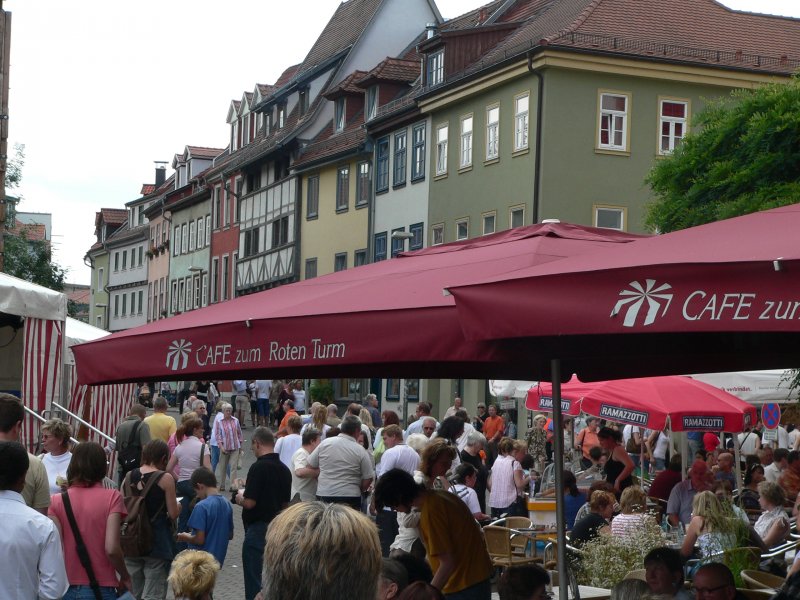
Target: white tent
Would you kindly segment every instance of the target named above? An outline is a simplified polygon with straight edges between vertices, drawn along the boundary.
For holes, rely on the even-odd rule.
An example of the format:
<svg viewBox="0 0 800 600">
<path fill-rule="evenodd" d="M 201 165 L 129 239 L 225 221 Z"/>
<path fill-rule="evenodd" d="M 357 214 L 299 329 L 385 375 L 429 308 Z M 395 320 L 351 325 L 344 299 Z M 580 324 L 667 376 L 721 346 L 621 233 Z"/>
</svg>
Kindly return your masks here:
<svg viewBox="0 0 800 600">
<path fill-rule="evenodd" d="M 789 385 L 793 377 L 791 370 L 766 370 L 764 371 L 748 371 L 691 375 L 691 377 L 719 388 L 743 400 L 755 405 L 760 405 L 771 402 L 779 403 L 794 402 L 798 400 L 798 390 L 790 390 Z"/>
<path fill-rule="evenodd" d="M 0 272 L 0 312 L 12 315 L 59 321 L 63 321 L 67 315 L 67 299 L 66 295 Z"/>
</svg>

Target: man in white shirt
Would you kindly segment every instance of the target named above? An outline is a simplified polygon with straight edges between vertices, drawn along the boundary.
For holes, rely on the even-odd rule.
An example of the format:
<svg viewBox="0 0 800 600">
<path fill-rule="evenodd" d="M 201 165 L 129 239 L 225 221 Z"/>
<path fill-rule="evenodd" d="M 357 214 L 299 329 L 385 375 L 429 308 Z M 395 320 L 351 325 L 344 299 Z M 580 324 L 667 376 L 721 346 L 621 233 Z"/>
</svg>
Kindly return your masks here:
<svg viewBox="0 0 800 600">
<path fill-rule="evenodd" d="M 53 521 L 25 504 L 21 494 L 29 464 L 28 454 L 19 442 L 0 441 L 0 518 L 4 526 L 0 529 L 0 598 L 24 600 L 58 600 L 67 592 L 68 584 L 60 537 Z"/>
<path fill-rule="evenodd" d="M 378 477 L 394 468 L 402 469 L 413 476 L 419 465 L 420 457 L 418 453 L 403 442 L 403 430 L 397 425 L 388 425 L 382 429 L 382 436 L 386 450 L 381 457 L 380 461 L 376 467 Z M 370 509 L 375 513 L 376 519 L 383 556 L 388 556 L 391 550 L 391 546 L 399 532 L 399 526 L 398 513 L 387 506 L 381 511 L 374 511 L 374 507 Z"/>
<path fill-rule="evenodd" d="M 319 470 L 308 466 L 308 457 L 322 440 L 321 432 L 313 428 L 307 428 L 302 435 L 302 445 L 293 455 L 289 466 L 292 477 L 291 497 L 293 501 L 312 501 L 316 500 L 317 484 L 317 479 L 319 475 Z"/>
<path fill-rule="evenodd" d="M 308 457 L 308 466 L 321 469 L 318 481 L 317 500 L 346 504 L 357 510 L 361 510 L 361 493 L 369 489 L 374 477 L 373 457 L 356 441 L 362 428 L 360 419 L 348 414 L 343 420 L 340 428 L 341 432 L 338 436 L 326 438 Z"/>
<path fill-rule="evenodd" d="M 777 483 L 782 473 L 788 466 L 788 459 L 789 451 L 784 448 L 779 448 L 773 451 L 773 461 L 764 467 L 764 475 L 766 480 L 773 483 Z"/>
<path fill-rule="evenodd" d="M 426 402 L 422 401 L 418 403 L 416 410 L 416 420 L 409 424 L 407 426 L 405 435 L 407 440 L 408 436 L 414 433 L 423 433 L 423 425 L 427 417 L 433 420 L 438 429 L 438 424 L 433 417 L 430 417 L 431 409 L 431 405 Z M 433 432 L 428 433 L 425 431 L 426 437 L 430 437 Z"/>
<path fill-rule="evenodd" d="M 444 415 L 443 420 L 449 417 L 456 415 L 456 412 L 462 408 L 463 402 L 460 397 L 456 396 L 454 400 L 454 405 L 449 407 L 446 411 Z"/>
</svg>

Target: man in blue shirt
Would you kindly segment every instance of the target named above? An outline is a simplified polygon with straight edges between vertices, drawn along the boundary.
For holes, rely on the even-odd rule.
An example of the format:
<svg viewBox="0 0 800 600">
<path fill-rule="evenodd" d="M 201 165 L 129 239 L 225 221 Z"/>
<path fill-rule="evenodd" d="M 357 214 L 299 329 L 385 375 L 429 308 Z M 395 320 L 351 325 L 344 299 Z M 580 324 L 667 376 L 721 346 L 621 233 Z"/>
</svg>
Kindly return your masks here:
<svg viewBox="0 0 800 600">
<path fill-rule="evenodd" d="M 194 508 L 188 521 L 188 525 L 192 529 L 192 533 L 179 533 L 177 537 L 178 541 L 187 542 L 192 549 L 203 550 L 213 555 L 222 567 L 227 551 L 229 542 L 233 537 L 233 523 L 231 503 L 224 497 L 219 495 L 216 478 L 212 472 L 205 468 L 198 468 L 192 473 L 191 482 L 198 501 Z"/>
</svg>

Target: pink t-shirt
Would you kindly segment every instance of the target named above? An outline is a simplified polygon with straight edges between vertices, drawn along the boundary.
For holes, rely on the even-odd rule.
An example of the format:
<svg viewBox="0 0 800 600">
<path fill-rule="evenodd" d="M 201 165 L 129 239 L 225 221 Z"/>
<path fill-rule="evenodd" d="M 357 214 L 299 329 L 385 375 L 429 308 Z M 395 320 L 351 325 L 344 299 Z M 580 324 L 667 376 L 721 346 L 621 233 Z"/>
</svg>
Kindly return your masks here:
<svg viewBox="0 0 800 600">
<path fill-rule="evenodd" d="M 71 487 L 69 493 L 72 509 L 82 538 L 87 547 L 93 570 L 100 586 L 117 587 L 119 582 L 116 572 L 105 551 L 105 535 L 108 516 L 118 512 L 123 518 L 127 514 L 121 494 L 116 490 L 103 488 L 101 483 L 91 487 Z M 48 514 L 57 518 L 61 526 L 66 571 L 69 583 L 73 585 L 89 585 L 89 580 L 77 554 L 76 543 L 63 504 L 61 494 L 55 494 L 51 498 Z"/>
<path fill-rule="evenodd" d="M 201 453 L 204 457 L 209 454 L 208 449 L 203 449 L 205 445 L 200 439 L 195 436 L 186 436 L 180 444 L 175 449 L 172 455 L 176 457 L 179 470 L 179 476 L 178 481 L 190 480 L 192 474 L 197 468 L 201 466 Z"/>
</svg>

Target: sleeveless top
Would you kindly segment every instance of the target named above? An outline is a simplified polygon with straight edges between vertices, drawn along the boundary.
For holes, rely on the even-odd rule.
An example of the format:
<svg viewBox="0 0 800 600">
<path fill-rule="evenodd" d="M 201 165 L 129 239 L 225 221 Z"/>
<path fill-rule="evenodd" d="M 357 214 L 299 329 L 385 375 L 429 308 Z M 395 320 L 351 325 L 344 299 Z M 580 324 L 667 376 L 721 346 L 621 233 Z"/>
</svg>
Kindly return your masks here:
<svg viewBox="0 0 800 600">
<path fill-rule="evenodd" d="M 148 557 L 166 560 L 172 560 L 176 553 L 172 524 L 167 513 L 166 504 L 166 496 L 164 491 L 157 482 L 150 490 L 145 500 L 147 513 L 151 520 L 153 535 L 153 548 Z M 142 487 L 146 485 L 151 477 L 157 476 L 157 472 L 151 472 L 143 474 L 138 468 L 131 471 L 131 483 L 133 487 L 141 481 Z M 171 476 L 168 472 L 163 476 Z"/>
<path fill-rule="evenodd" d="M 606 480 L 613 485 L 614 483 L 625 468 L 624 463 L 613 459 L 611 455 L 607 460 L 605 466 Z M 632 478 L 630 475 L 620 482 L 620 492 L 631 485 L 632 485 Z"/>
</svg>

